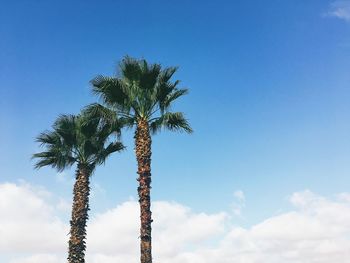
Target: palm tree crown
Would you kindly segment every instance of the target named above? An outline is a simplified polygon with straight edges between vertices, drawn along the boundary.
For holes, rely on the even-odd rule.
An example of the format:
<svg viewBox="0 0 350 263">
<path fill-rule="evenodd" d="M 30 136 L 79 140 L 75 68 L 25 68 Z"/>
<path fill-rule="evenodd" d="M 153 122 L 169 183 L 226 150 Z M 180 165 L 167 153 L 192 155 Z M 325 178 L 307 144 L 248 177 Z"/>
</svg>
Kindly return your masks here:
<svg viewBox="0 0 350 263">
<path fill-rule="evenodd" d="M 163 69 L 160 64 L 148 64 L 145 59 L 137 60 L 127 56 L 120 62 L 120 77 L 113 77 L 99 76 L 92 80 L 93 92 L 99 96 L 107 107 L 107 108 L 97 104 L 90 105 L 87 109 L 88 112 L 104 116 L 110 119 L 117 113 L 121 121 L 126 125 L 130 127 L 136 124 L 141 120 L 148 122 L 149 127 L 151 132 L 154 133 L 158 131 L 162 128 L 166 128 L 170 130 L 179 131 L 192 132 L 191 128 L 184 116 L 182 112 L 170 112 L 172 102 L 178 98 L 188 93 L 188 89 L 178 89 L 179 80 L 173 82 L 170 80 L 177 69 L 176 67 L 170 67 Z"/>
<path fill-rule="evenodd" d="M 53 131 L 46 131 L 40 134 L 36 139 L 41 145 L 46 147 L 45 151 L 33 155 L 33 158 L 39 159 L 35 165 L 35 168 L 40 168 L 46 166 L 51 166 L 59 171 L 71 166 L 75 163 L 87 167 L 92 171 L 98 165 L 104 163 L 106 159 L 111 153 L 122 150 L 125 147 L 119 142 L 112 142 L 107 145 L 106 144 L 108 137 L 115 128 L 110 125 L 102 124 L 98 119 L 88 120 L 84 115 L 61 115 L 56 121 L 53 126 Z"/>
</svg>

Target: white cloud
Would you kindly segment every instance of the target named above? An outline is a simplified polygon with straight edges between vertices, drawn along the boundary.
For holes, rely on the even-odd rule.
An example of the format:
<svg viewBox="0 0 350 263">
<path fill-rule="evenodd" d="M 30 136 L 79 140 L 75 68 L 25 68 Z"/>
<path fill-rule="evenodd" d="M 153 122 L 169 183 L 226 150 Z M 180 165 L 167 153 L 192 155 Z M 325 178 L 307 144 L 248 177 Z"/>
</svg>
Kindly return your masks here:
<svg viewBox="0 0 350 263">
<path fill-rule="evenodd" d="M 294 208 L 293 210 L 267 219 L 248 228 L 243 228 L 232 224 L 229 213 L 223 212 L 210 214 L 193 212 L 190 208 L 177 203 L 162 201 L 154 202 L 152 206 L 154 221 L 153 241 L 155 262 L 174 263 L 261 263 L 265 262 L 276 263 L 346 263 L 350 256 L 350 193 L 340 193 L 334 199 L 326 198 L 308 191 L 293 193 L 289 199 Z M 0 253 L 11 259 L 4 263 L 64 263 L 65 259 L 68 226 L 57 217 L 57 205 L 50 202 L 27 185 L 0 184 Z M 91 217 L 88 227 L 87 254 L 87 261 L 93 263 L 138 262 L 139 245 L 138 232 L 139 207 L 136 201 L 131 200 L 121 204 L 110 210 Z M 245 200 L 243 192 L 235 195 L 237 199 Z"/>
<path fill-rule="evenodd" d="M 65 234 L 69 232 L 67 226 L 60 221 L 55 215 L 54 207 L 51 206 L 44 200 L 49 198 L 49 193 L 40 188 L 34 188 L 26 184 L 17 185 L 8 183 L 0 184 L 0 252 L 18 253 L 19 251 L 23 253 L 54 252 L 65 247 Z"/>
<path fill-rule="evenodd" d="M 336 0 L 338 1 L 333 1 L 331 4 L 330 9 L 326 14 L 326 16 L 336 17 L 344 20 L 350 22 L 350 1 L 348 0 Z"/>
<path fill-rule="evenodd" d="M 337 195 L 338 199 L 343 201 L 350 202 L 350 193 L 341 193 Z"/>
</svg>

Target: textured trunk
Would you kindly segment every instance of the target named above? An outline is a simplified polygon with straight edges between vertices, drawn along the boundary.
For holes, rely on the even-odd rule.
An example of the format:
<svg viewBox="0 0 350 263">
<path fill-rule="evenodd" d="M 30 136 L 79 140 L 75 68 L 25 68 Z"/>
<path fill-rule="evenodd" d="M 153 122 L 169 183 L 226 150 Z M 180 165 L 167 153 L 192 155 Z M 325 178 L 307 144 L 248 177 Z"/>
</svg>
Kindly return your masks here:
<svg viewBox="0 0 350 263">
<path fill-rule="evenodd" d="M 151 263 L 152 261 L 151 231 L 151 225 L 152 221 L 151 216 L 151 203 L 150 199 L 151 179 L 151 170 L 150 166 L 151 162 L 151 140 L 149 128 L 148 123 L 144 120 L 138 120 L 137 127 L 135 135 L 135 146 L 138 168 L 138 176 L 139 185 L 138 190 L 140 209 L 140 216 L 141 222 L 140 233 L 141 245 L 140 243 L 141 257 L 141 263 Z"/>
<path fill-rule="evenodd" d="M 91 171 L 86 166 L 82 165 L 78 165 L 76 173 L 76 181 L 74 186 L 73 195 L 72 217 L 70 223 L 71 228 L 70 231 L 70 235 L 68 257 L 68 263 L 85 263 L 85 251 L 86 247 L 85 243 L 86 233 L 86 223 L 88 219 L 89 201 L 89 194 L 90 190 L 89 183 L 89 178 Z"/>
</svg>

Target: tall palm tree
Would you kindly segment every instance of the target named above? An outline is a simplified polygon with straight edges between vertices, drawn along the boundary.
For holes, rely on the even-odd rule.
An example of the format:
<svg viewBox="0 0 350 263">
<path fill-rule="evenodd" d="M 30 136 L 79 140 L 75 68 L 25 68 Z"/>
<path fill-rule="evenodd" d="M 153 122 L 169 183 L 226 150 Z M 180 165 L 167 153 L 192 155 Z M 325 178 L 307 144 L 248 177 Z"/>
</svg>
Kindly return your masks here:
<svg viewBox="0 0 350 263">
<path fill-rule="evenodd" d="M 85 110 L 91 114 L 95 114 L 108 120 L 115 120 L 119 118 L 120 121 L 130 128 L 135 127 L 135 149 L 138 168 L 138 179 L 139 185 L 138 189 L 141 225 L 140 230 L 140 239 L 141 263 L 152 263 L 151 228 L 152 219 L 151 214 L 150 192 L 151 186 L 151 135 L 164 128 L 173 131 L 183 131 L 191 133 L 192 129 L 182 113 L 180 112 L 170 112 L 170 107 L 175 100 L 188 93 L 188 89 L 178 89 L 179 80 L 171 81 L 172 76 L 178 68 L 174 67 L 162 68 L 161 64 L 148 64 L 145 59 L 138 60 L 126 56 L 119 65 L 121 75 L 114 77 L 99 76 L 92 80 L 93 92 L 100 97 L 104 105 L 96 104 L 91 105 Z"/>
<path fill-rule="evenodd" d="M 53 130 L 42 132 L 36 139 L 46 150 L 32 156 L 38 160 L 35 165 L 36 169 L 46 166 L 50 166 L 60 171 L 77 163 L 76 178 L 73 191 L 73 199 L 72 212 L 70 224 L 70 234 L 68 254 L 68 263 L 84 263 L 86 244 L 85 245 L 86 233 L 86 223 L 88 218 L 89 202 L 89 193 L 90 191 L 89 180 L 96 166 L 102 164 L 111 153 L 120 151 L 125 147 L 119 142 L 112 142 L 108 144 L 107 139 L 110 133 L 119 129 L 111 125 L 103 124 L 97 119 L 89 120 L 84 116 L 80 115 L 76 116 L 72 115 L 62 115 L 56 121 L 53 126 Z"/>
</svg>

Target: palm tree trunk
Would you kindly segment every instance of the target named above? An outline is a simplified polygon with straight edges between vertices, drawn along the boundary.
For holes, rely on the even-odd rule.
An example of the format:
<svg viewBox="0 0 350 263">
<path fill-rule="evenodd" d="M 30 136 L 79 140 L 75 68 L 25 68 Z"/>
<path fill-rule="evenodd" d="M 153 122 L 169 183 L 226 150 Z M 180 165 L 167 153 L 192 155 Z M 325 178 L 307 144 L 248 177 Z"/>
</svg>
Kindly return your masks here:
<svg viewBox="0 0 350 263">
<path fill-rule="evenodd" d="M 140 209 L 140 216 L 141 222 L 140 233 L 141 245 L 140 243 L 141 257 L 141 263 L 152 263 L 151 229 L 152 231 L 151 225 L 152 221 L 151 216 L 151 202 L 150 198 L 151 180 L 151 140 L 149 128 L 147 121 L 143 120 L 139 120 L 137 124 L 135 135 L 135 145 L 136 155 L 138 167 L 138 176 L 139 185 L 138 190 Z"/>
<path fill-rule="evenodd" d="M 79 164 L 76 173 L 76 181 L 74 187 L 73 193 L 74 197 L 73 198 L 72 215 L 70 223 L 71 228 L 70 231 L 70 235 L 68 257 L 68 263 L 85 263 L 85 252 L 86 246 L 85 242 L 86 234 L 86 223 L 88 219 L 89 203 L 89 195 L 90 189 L 89 185 L 90 169 L 86 166 Z"/>
</svg>

